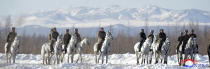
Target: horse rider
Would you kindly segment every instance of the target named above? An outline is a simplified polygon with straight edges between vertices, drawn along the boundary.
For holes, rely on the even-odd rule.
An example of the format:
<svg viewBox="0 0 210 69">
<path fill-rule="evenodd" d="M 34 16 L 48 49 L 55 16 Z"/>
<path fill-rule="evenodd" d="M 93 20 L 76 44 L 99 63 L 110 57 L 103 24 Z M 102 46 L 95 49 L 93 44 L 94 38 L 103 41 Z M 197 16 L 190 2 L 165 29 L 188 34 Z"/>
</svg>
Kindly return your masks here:
<svg viewBox="0 0 210 69">
<path fill-rule="evenodd" d="M 145 41 L 146 39 L 146 34 L 144 33 L 144 29 L 141 29 L 141 32 L 139 33 L 140 37 L 140 42 L 139 51 L 141 51 L 141 49 L 140 49 Z"/>
<path fill-rule="evenodd" d="M 56 29 L 57 28 L 53 28 L 52 30 L 51 28 L 51 33 L 49 34 L 48 39 L 50 42 L 50 52 L 53 53 L 54 49 L 53 47 L 55 42 L 57 41 L 57 36 L 58 38 L 59 34 Z"/>
<path fill-rule="evenodd" d="M 7 48 L 7 52 L 9 52 L 11 45 L 17 35 L 16 30 L 15 32 L 15 27 L 11 27 L 13 28 L 11 30 L 7 36 L 6 41 L 8 44 Z"/>
<path fill-rule="evenodd" d="M 163 29 L 160 29 L 160 31 L 158 35 L 158 39 L 160 43 L 158 49 L 158 51 L 161 51 L 162 46 L 166 39 L 166 34 L 165 34 Z"/>
<path fill-rule="evenodd" d="M 99 52 L 105 39 L 106 33 L 107 32 L 105 32 L 103 27 L 101 27 L 100 30 L 99 29 L 97 36 L 98 34 L 98 40 L 97 44 L 98 42 L 97 49 L 98 51 L 99 49 Z"/>
<path fill-rule="evenodd" d="M 183 37 L 183 41 L 182 50 L 182 54 L 183 54 L 187 43 L 190 37 L 188 34 L 188 30 L 185 30 Z"/>
<path fill-rule="evenodd" d="M 189 35 L 191 37 L 196 38 L 197 37 L 195 33 L 194 34 L 194 29 L 192 29 Z M 198 49 L 198 45 L 196 44 L 197 49 Z M 198 51 L 195 52 L 198 53 Z"/>
<path fill-rule="evenodd" d="M 194 35 L 194 29 L 192 29 L 189 35 L 191 37 L 196 38 L 197 37 L 195 33 Z"/>
<path fill-rule="evenodd" d="M 76 27 L 74 30 L 74 34 L 72 35 L 76 35 L 77 39 L 77 41 L 75 45 L 76 48 L 77 44 L 81 41 L 80 33 L 79 35 L 78 30 Z"/>
<path fill-rule="evenodd" d="M 178 43 L 179 41 L 177 48 L 177 52 L 179 50 L 181 43 L 182 45 L 184 34 L 183 36 L 183 32 L 180 32 L 180 36 L 178 38 Z"/>
<path fill-rule="evenodd" d="M 154 30 L 151 30 L 149 36 L 148 34 L 148 38 L 151 37 L 153 42 L 154 36 Z"/>
<path fill-rule="evenodd" d="M 64 35 L 62 39 L 62 44 L 64 44 L 64 48 L 63 50 L 66 54 L 67 50 L 67 47 L 71 38 L 71 36 L 69 32 L 69 29 L 66 29 L 66 33 Z"/>
</svg>

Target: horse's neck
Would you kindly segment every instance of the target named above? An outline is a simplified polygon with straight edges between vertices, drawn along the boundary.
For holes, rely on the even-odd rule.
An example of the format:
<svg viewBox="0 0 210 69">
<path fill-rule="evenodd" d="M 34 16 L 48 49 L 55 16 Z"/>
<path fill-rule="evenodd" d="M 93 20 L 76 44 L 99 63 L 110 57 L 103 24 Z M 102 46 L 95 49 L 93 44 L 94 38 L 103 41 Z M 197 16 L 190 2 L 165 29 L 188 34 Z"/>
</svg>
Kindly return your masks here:
<svg viewBox="0 0 210 69">
<path fill-rule="evenodd" d="M 103 46 L 106 46 L 110 43 L 110 40 L 109 39 L 105 39 L 103 43 Z M 104 45 L 104 44 L 105 44 L 106 45 Z"/>
<path fill-rule="evenodd" d="M 83 40 L 79 43 L 80 47 L 83 47 L 84 43 L 85 45 L 85 40 Z"/>
<path fill-rule="evenodd" d="M 14 40 L 12 43 L 12 47 L 16 47 L 19 41 L 18 40 Z"/>
</svg>

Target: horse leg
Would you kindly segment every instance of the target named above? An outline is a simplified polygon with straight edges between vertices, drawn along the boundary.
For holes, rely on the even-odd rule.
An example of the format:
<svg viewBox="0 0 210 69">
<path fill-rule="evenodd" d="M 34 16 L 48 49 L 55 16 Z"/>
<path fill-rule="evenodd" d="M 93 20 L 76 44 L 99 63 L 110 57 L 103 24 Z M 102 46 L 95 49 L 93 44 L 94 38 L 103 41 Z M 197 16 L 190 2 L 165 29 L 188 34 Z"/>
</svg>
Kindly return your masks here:
<svg viewBox="0 0 210 69">
<path fill-rule="evenodd" d="M 159 63 L 158 62 L 158 55 L 159 54 L 155 53 L 155 64 Z"/>
<path fill-rule="evenodd" d="M 104 53 L 102 53 L 102 65 L 104 61 Z"/>
<path fill-rule="evenodd" d="M 81 64 L 83 60 L 82 59 L 82 54 L 80 54 L 80 58 Z"/>
<path fill-rule="evenodd" d="M 65 54 L 63 53 L 61 53 L 61 62 L 63 62 Z"/>
<path fill-rule="evenodd" d="M 106 54 L 106 65 L 108 62 L 108 54 Z"/>
<path fill-rule="evenodd" d="M 102 52 L 99 52 L 99 56 L 97 62 L 98 64 L 99 62 L 99 61 L 102 55 Z"/>
<path fill-rule="evenodd" d="M 164 62 L 166 64 L 167 64 L 168 58 L 168 53 L 165 57 Z"/>
<path fill-rule="evenodd" d="M 74 55 L 74 53 L 72 53 L 71 58 L 71 63 L 73 63 Z"/>
<path fill-rule="evenodd" d="M 5 53 L 6 55 L 6 59 L 7 63 L 9 63 L 8 59 L 8 55 L 9 54 Z"/>
<path fill-rule="evenodd" d="M 13 59 L 13 63 L 15 63 L 16 54 L 14 52 L 12 58 Z"/>
<path fill-rule="evenodd" d="M 137 61 L 137 66 L 139 63 L 139 61 L 138 52 L 135 52 Z"/>
<path fill-rule="evenodd" d="M 76 61 L 77 64 L 78 62 L 79 61 L 81 57 L 81 53 L 79 53 L 79 55 Z"/>
<path fill-rule="evenodd" d="M 67 60 L 69 64 L 69 62 L 70 54 L 68 54 Z"/>
<path fill-rule="evenodd" d="M 149 58 L 149 64 L 153 63 L 152 62 L 152 52 L 150 52 L 149 56 L 150 60 Z"/>
<path fill-rule="evenodd" d="M 97 52 L 94 52 L 95 58 L 95 62 L 97 65 Z"/>
</svg>

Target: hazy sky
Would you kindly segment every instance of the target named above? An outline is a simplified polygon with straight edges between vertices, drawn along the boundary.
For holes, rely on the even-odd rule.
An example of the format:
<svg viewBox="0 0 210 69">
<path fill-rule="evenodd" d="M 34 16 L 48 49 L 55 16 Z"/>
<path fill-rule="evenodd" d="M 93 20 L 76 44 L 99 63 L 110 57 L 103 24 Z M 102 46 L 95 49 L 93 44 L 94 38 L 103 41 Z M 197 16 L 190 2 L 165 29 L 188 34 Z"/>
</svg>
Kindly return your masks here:
<svg viewBox="0 0 210 69">
<path fill-rule="evenodd" d="M 74 7 L 86 6 L 87 7 L 107 7 L 113 5 L 118 5 L 122 7 L 140 8 L 150 5 L 154 5 L 159 6 L 165 8 L 173 9 L 177 10 L 188 9 L 199 9 L 207 11 L 210 11 L 210 0 L 0 0 L 0 16 L 14 15 L 23 13 L 27 13 L 27 12 L 43 10 L 50 9 L 68 8 L 71 6 Z"/>
</svg>

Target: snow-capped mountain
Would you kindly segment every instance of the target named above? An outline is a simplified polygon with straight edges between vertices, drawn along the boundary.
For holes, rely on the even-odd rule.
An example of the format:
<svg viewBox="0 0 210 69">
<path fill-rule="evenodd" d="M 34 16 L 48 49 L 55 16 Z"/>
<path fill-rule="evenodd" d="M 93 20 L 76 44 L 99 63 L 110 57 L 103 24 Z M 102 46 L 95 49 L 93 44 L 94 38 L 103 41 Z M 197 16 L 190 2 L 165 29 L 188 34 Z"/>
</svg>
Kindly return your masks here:
<svg viewBox="0 0 210 69">
<path fill-rule="evenodd" d="M 210 12 L 208 11 L 204 11 L 196 9 L 177 10 L 163 8 L 156 6 L 148 6 L 144 8 L 122 8 L 118 6 L 111 7 L 105 8 L 94 8 L 84 7 L 80 7 L 65 9 L 48 10 L 44 11 L 34 12 L 26 15 L 26 17 L 31 18 L 33 18 L 32 21 L 37 19 L 38 20 L 42 20 L 44 24 L 45 23 L 52 23 L 67 22 L 72 23 L 88 21 L 94 21 L 107 19 L 118 20 L 140 20 L 145 21 L 146 19 L 150 21 L 159 22 L 176 22 L 193 21 L 205 23 L 209 23 L 210 21 Z"/>
</svg>

